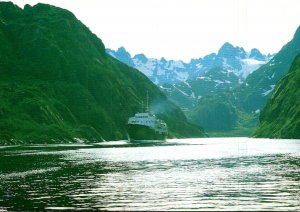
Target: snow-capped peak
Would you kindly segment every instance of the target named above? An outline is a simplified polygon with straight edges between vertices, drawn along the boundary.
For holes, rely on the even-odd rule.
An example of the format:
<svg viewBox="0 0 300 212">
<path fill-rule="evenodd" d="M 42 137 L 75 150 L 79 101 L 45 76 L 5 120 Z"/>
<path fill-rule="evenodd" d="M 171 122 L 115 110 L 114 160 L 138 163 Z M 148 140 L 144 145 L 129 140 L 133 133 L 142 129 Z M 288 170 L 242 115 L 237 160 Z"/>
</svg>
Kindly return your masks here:
<svg viewBox="0 0 300 212">
<path fill-rule="evenodd" d="M 123 46 L 116 51 L 107 48 L 107 53 L 125 63 L 139 70 L 151 79 L 154 83 L 162 85 L 165 84 L 170 84 L 182 81 L 183 82 L 190 79 L 195 79 L 200 76 L 201 76 L 210 70 L 218 67 L 229 73 L 234 73 L 242 81 L 251 73 L 262 65 L 268 62 L 272 57 L 264 55 L 257 49 L 253 48 L 250 52 L 246 52 L 242 47 L 235 47 L 227 42 L 222 45 L 217 54 L 213 53 L 207 55 L 202 58 L 195 59 L 191 59 L 189 63 L 185 63 L 180 60 L 175 61 L 173 60 L 166 60 L 163 56 L 161 59 L 147 58 L 145 54 L 137 54 L 132 58 Z"/>
</svg>

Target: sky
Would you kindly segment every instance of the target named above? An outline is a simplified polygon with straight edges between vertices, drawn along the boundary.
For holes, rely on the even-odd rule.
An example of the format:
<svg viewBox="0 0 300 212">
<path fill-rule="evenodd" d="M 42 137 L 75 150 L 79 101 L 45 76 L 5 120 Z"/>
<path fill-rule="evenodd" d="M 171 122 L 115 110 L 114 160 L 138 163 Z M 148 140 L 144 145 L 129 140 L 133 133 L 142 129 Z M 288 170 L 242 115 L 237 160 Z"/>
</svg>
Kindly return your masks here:
<svg viewBox="0 0 300 212">
<path fill-rule="evenodd" d="M 166 59 L 183 60 L 187 62 L 192 58 L 198 58 L 217 51 L 225 42 L 229 42 L 236 46 L 242 47 L 247 51 L 256 48 L 265 54 L 278 52 L 293 36 L 300 23 L 300 0 L 13 0 L 12 2 L 22 7 L 26 4 L 34 5 L 39 2 L 55 5 L 69 10 L 103 41 L 107 48 L 116 49 L 123 45 L 132 55 L 143 53 L 148 57 L 157 58 L 165 57 Z"/>
</svg>

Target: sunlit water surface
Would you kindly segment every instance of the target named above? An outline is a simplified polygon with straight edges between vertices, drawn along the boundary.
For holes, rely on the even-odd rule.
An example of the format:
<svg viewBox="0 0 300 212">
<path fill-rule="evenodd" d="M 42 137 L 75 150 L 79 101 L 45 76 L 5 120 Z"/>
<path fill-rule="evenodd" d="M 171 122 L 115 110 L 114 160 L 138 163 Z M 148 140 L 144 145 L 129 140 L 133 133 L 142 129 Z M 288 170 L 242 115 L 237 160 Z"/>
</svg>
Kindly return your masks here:
<svg viewBox="0 0 300 212">
<path fill-rule="evenodd" d="M 47 145 L 8 147 L 0 147 L 0 210 L 9 210 L 82 209 L 129 210 L 300 210 L 300 140 L 281 140 L 234 138 L 213 138 L 208 139 L 187 139 L 169 140 L 164 145 L 146 146 L 141 145 L 133 146 L 124 141 L 108 142 L 96 146 L 88 145 Z"/>
</svg>

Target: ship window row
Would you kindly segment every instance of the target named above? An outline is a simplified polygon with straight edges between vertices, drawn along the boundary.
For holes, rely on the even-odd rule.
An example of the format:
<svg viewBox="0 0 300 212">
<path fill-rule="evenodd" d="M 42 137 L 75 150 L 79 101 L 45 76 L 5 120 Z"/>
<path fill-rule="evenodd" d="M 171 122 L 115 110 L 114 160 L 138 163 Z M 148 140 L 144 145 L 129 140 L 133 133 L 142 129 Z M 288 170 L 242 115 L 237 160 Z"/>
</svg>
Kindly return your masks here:
<svg viewBox="0 0 300 212">
<path fill-rule="evenodd" d="M 132 121 L 132 123 L 140 123 L 138 122 L 145 123 L 153 123 L 155 121 Z"/>
</svg>

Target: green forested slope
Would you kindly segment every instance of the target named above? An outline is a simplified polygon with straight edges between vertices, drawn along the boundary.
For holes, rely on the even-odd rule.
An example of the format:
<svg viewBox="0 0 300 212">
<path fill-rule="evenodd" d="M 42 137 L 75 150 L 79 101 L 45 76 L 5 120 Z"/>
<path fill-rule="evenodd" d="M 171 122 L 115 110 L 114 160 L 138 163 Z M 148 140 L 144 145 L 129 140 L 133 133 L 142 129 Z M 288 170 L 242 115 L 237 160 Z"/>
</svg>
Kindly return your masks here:
<svg viewBox="0 0 300 212">
<path fill-rule="evenodd" d="M 294 61 L 287 75 L 282 79 L 279 82 L 276 86 L 271 96 L 261 114 L 260 119 L 261 123 L 259 129 L 255 132 L 255 136 L 258 137 L 283 138 L 300 138 L 300 54 Z"/>
<path fill-rule="evenodd" d="M 157 115 L 165 120 L 169 127 L 171 137 L 199 137 L 204 136 L 202 129 L 188 123 L 180 109 L 168 101 L 161 91 L 142 74 L 107 55 L 102 41 L 85 26 L 71 13 L 63 9 L 43 4 L 38 4 L 33 7 L 26 5 L 24 10 L 8 2 L 0 2 L 0 138 L 3 143 L 16 142 L 20 139 L 24 142 L 51 142 L 72 141 L 74 137 L 90 140 L 105 140 L 126 139 L 125 125 L 128 118 L 141 109 L 140 103 L 145 97 L 147 90 L 151 101 L 151 107 Z"/>
</svg>

